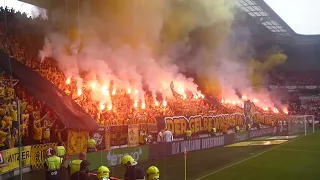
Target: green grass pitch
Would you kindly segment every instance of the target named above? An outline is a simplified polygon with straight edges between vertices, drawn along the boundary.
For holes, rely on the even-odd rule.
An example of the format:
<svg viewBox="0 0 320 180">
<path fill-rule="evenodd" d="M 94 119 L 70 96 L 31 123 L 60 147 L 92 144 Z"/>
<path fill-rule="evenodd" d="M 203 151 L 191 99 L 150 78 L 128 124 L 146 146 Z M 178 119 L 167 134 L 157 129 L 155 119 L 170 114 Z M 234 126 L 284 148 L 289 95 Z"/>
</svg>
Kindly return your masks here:
<svg viewBox="0 0 320 180">
<path fill-rule="evenodd" d="M 304 135 L 279 145 L 263 145 L 257 141 L 252 141 L 242 142 L 242 146 L 222 147 L 193 152 L 189 152 L 187 156 L 187 180 L 194 180 L 200 179 L 207 180 L 293 180 L 320 180 L 320 174 L 319 168 L 320 164 L 320 130 L 318 132 L 304 136 Z M 152 165 L 156 165 L 160 170 L 160 180 L 184 180 L 184 154 L 177 155 L 162 159 L 139 163 L 138 167 L 144 170 Z M 34 171 L 23 175 L 23 180 L 45 179 L 45 171 Z M 122 178 L 124 174 L 124 167 L 110 168 L 112 177 Z M 67 175 L 63 175 L 62 179 L 66 179 Z M 18 176 L 11 179 L 18 180 Z"/>
<path fill-rule="evenodd" d="M 272 145 L 268 146 L 264 145 L 260 145 L 240 147 L 223 147 L 188 153 L 187 160 L 187 179 L 190 180 L 200 179 L 207 180 L 258 180 L 277 180 L 290 179 L 305 180 L 320 179 L 320 173 L 319 169 L 320 161 L 320 131 L 306 136 L 302 136 L 282 144 L 278 145 Z M 155 161 L 151 161 L 139 164 L 139 167 L 144 169 L 151 165 L 156 165 L 160 170 L 160 180 L 184 180 L 184 157 L 182 154 Z M 123 177 L 123 168 L 112 168 L 112 174 L 116 177 Z"/>
</svg>

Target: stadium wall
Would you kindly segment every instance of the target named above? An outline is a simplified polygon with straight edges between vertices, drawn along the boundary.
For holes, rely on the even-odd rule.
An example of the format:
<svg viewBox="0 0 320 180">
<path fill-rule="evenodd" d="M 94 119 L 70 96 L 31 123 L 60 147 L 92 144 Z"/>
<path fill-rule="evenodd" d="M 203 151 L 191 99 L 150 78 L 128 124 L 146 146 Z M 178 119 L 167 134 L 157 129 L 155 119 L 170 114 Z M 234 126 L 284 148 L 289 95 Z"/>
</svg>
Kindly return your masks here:
<svg viewBox="0 0 320 180">
<path fill-rule="evenodd" d="M 281 132 L 276 127 L 271 127 L 269 128 L 223 135 L 211 137 L 186 140 L 155 144 L 106 150 L 90 153 L 87 154 L 87 158 L 91 164 L 89 168 L 92 171 L 97 169 L 102 165 L 106 165 L 109 167 L 117 166 L 121 164 L 121 159 L 124 155 L 129 154 L 132 156 L 139 162 L 164 158 L 166 157 L 184 153 L 185 151 L 189 152 L 213 148 L 219 147 L 267 135 L 283 134 L 287 134 L 287 128 L 281 128 Z M 22 147 L 22 172 L 27 173 L 33 170 L 40 170 L 44 168 L 46 149 L 56 147 L 57 144 L 51 143 L 49 144 L 42 144 Z M 0 157 L 7 166 L 0 168 L 0 180 L 8 179 L 19 174 L 19 148 L 13 148 L 7 150 L 1 151 L 1 157 Z M 64 165 L 67 166 L 69 160 L 65 161 Z"/>
</svg>

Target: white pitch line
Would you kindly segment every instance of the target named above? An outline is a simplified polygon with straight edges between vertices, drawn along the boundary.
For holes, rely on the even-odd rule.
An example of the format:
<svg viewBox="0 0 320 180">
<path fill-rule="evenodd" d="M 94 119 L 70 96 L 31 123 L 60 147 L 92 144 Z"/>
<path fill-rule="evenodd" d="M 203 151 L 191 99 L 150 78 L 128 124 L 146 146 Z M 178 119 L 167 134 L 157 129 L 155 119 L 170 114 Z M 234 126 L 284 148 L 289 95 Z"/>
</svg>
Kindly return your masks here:
<svg viewBox="0 0 320 180">
<path fill-rule="evenodd" d="M 207 177 L 222 171 L 229 168 L 237 165 L 254 158 L 268 152 L 273 150 L 286 144 L 294 141 L 301 138 L 301 137 L 305 137 L 311 134 L 313 134 L 314 133 L 310 133 L 310 134 L 308 134 L 304 136 L 300 136 L 290 141 L 285 142 L 279 145 L 266 150 L 261 152 L 257 154 L 242 160 L 227 166 L 212 172 L 206 175 L 200 177 L 195 180 L 200 180 Z"/>
</svg>

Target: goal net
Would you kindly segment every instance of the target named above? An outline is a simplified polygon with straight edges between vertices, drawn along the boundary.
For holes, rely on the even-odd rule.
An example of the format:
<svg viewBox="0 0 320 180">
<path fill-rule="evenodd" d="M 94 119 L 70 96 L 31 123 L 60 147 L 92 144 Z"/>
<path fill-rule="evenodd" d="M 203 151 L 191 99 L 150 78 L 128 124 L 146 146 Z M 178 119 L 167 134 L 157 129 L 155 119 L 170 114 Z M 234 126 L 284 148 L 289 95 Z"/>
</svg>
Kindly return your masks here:
<svg viewBox="0 0 320 180">
<path fill-rule="evenodd" d="M 288 125 L 288 129 L 289 135 L 304 133 L 305 135 L 309 133 L 314 132 L 314 123 L 315 125 L 314 116 L 312 115 L 299 115 L 295 116 L 289 116 L 287 120 Z"/>
</svg>

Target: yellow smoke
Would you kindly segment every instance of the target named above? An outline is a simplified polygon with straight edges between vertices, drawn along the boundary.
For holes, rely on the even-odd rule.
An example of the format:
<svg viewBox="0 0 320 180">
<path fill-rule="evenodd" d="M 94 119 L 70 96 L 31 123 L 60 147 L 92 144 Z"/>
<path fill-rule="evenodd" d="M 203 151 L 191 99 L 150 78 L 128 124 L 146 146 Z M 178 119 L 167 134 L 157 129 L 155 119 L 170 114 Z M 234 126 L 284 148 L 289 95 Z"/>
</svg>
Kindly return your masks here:
<svg viewBox="0 0 320 180">
<path fill-rule="evenodd" d="M 263 84 L 264 80 L 264 75 L 271 70 L 280 65 L 282 65 L 286 62 L 287 58 L 288 57 L 284 54 L 280 53 L 276 53 L 270 55 L 262 62 L 257 61 L 253 59 L 250 60 L 250 62 L 249 66 L 251 67 L 252 71 L 252 73 L 248 75 L 251 82 L 251 84 L 257 89 L 255 90 L 259 90 L 259 86 Z"/>
<path fill-rule="evenodd" d="M 82 27 L 82 32 L 85 37 L 91 37 L 99 35 L 99 38 L 106 40 L 109 45 L 115 48 L 125 45 L 129 45 L 134 48 L 142 44 L 155 51 L 165 53 L 170 47 L 178 42 L 189 43 L 189 37 L 191 32 L 201 28 L 199 38 L 202 43 L 207 46 L 221 42 L 220 38 L 225 36 L 230 28 L 233 18 L 233 14 L 230 9 L 235 6 L 235 0 L 231 0 L 228 4 L 223 0 L 154 0 L 150 1 L 142 0 L 113 0 L 111 1 L 99 1 L 90 9 L 96 9 L 96 12 L 91 12 L 87 15 L 85 11 L 81 11 L 81 15 L 80 19 L 83 23 Z M 72 39 L 77 38 L 77 32 L 70 32 Z M 90 28 L 94 30 L 85 30 Z"/>
<path fill-rule="evenodd" d="M 220 99 L 222 98 L 222 90 L 218 80 L 217 79 L 213 77 L 209 78 L 204 76 L 199 78 L 199 84 L 202 88 L 205 94 L 210 96 L 213 97 Z"/>
</svg>

